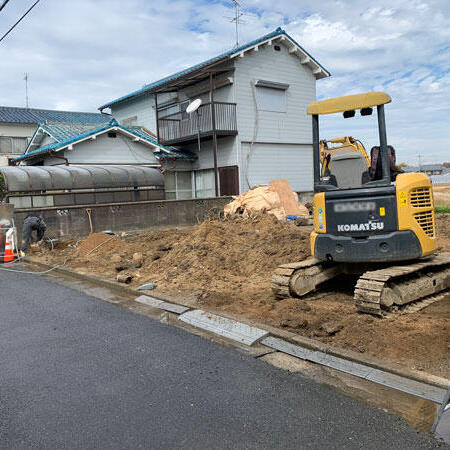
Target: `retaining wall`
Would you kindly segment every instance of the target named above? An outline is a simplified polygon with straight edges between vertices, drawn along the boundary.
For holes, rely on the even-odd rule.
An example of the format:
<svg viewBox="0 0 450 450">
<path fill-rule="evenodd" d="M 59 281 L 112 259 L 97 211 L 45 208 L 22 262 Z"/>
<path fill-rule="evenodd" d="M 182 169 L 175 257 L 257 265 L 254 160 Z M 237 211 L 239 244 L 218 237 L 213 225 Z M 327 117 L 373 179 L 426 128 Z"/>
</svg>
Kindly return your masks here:
<svg viewBox="0 0 450 450">
<path fill-rule="evenodd" d="M 222 197 L 218 198 L 155 201 L 121 204 L 95 205 L 87 205 L 64 208 L 40 208 L 15 210 L 14 216 L 19 238 L 21 238 L 23 221 L 28 214 L 42 215 L 47 225 L 46 237 L 55 238 L 73 238 L 86 235 L 90 232 L 89 211 L 91 216 L 93 231 L 98 232 L 106 230 L 119 231 L 125 231 L 174 226 L 184 226 L 195 225 L 211 215 L 216 210 L 221 210 L 225 204 L 231 201 L 231 197 Z"/>
</svg>

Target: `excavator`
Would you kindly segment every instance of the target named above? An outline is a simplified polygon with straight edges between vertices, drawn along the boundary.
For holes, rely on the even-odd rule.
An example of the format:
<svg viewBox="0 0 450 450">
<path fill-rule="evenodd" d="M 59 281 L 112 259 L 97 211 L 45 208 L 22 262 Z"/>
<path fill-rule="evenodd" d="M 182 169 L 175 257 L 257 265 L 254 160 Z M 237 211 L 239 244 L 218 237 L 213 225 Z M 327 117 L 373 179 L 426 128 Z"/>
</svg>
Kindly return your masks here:
<svg viewBox="0 0 450 450">
<path fill-rule="evenodd" d="M 272 290 L 276 298 L 303 297 L 317 289 L 321 284 L 342 274 L 349 274 L 358 276 L 354 291 L 354 301 L 358 311 L 383 316 L 388 312 L 399 310 L 410 304 L 423 302 L 450 287 L 450 253 L 437 254 L 437 248 L 432 188 L 430 179 L 424 173 L 397 173 L 395 163 L 395 151 L 387 142 L 384 106 L 391 102 L 391 97 L 383 92 L 371 92 L 318 101 L 310 104 L 306 112 L 312 116 L 314 187 L 313 211 L 314 227 L 310 239 L 312 257 L 307 260 L 280 265 L 272 276 Z M 319 141 L 319 116 L 342 112 L 344 118 L 353 118 L 358 110 L 362 116 L 371 116 L 375 107 L 377 112 L 379 146 L 372 147 L 370 159 L 363 146 L 359 147 L 353 138 L 337 138 L 339 144 L 352 143 L 332 152 L 326 149 L 325 141 Z"/>
</svg>

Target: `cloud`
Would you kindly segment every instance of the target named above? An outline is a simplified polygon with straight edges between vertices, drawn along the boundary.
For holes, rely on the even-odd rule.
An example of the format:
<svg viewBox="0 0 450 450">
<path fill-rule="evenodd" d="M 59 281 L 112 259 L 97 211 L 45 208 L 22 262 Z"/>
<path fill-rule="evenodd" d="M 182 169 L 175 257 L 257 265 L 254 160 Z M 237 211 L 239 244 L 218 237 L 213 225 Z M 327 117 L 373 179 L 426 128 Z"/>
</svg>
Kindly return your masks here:
<svg viewBox="0 0 450 450">
<path fill-rule="evenodd" d="M 234 26 L 226 17 L 233 16 L 232 1 L 182 0 L 157 1 L 139 0 L 82 0 L 76 1 L 46 0 L 39 3 L 25 19 L 0 45 L 0 104 L 21 106 L 25 103 L 24 73 L 29 72 L 30 103 L 34 107 L 62 108 L 93 111 L 101 104 L 137 89 L 147 83 L 206 59 L 232 47 L 234 43 Z M 368 4 L 359 0 L 323 0 L 316 2 L 293 2 L 289 0 L 243 0 L 246 21 L 240 28 L 241 42 L 253 39 L 281 25 L 328 69 L 332 72 L 333 78 L 317 81 L 317 93 L 319 98 L 343 95 L 370 90 L 385 90 L 391 94 L 394 102 L 386 107 L 389 141 L 397 148 L 398 159 L 414 163 L 419 152 L 423 154 L 423 162 L 437 162 L 448 159 L 450 96 L 450 5 L 448 0 L 374 0 Z M 326 121 L 322 130 L 328 138 L 335 134 L 357 134 L 369 147 L 377 142 L 371 121 L 344 121 L 333 118 Z M 0 15 L 0 35 L 32 4 L 31 0 L 10 2 Z"/>
</svg>

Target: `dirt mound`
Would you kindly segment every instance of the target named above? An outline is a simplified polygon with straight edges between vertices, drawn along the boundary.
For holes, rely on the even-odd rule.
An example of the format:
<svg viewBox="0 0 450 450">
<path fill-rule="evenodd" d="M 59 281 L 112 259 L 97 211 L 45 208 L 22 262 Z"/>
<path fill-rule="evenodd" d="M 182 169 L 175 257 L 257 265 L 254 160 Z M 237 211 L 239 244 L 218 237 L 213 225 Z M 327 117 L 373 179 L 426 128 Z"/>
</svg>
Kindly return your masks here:
<svg viewBox="0 0 450 450">
<path fill-rule="evenodd" d="M 259 275 L 267 276 L 267 272 L 281 263 L 296 260 L 301 260 L 309 255 L 309 247 L 308 232 L 294 225 L 284 225 L 274 218 L 266 216 L 254 220 L 218 221 L 204 222 L 182 240 L 174 243 L 172 248 L 159 259 L 146 267 L 151 272 L 169 271 L 176 269 L 176 277 L 184 280 L 188 283 L 203 280 L 208 283 L 214 278 L 218 277 L 223 280 L 236 276 L 248 278 Z"/>
<path fill-rule="evenodd" d="M 107 242 L 117 238 L 114 236 L 109 235 L 105 233 L 90 233 L 89 236 L 80 243 L 77 248 L 78 254 L 86 256 L 95 251 L 102 246 L 104 246 Z"/>
<path fill-rule="evenodd" d="M 441 251 L 450 251 L 450 215 L 446 214 L 436 214 L 435 218 L 436 222 L 436 231 L 438 243 L 438 249 Z"/>
</svg>

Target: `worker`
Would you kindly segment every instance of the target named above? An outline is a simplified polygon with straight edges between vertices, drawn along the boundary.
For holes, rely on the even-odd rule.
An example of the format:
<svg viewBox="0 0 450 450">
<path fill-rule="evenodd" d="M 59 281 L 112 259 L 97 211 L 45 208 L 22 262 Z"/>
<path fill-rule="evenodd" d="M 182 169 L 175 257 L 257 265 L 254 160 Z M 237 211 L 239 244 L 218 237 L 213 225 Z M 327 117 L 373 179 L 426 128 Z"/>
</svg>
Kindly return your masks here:
<svg viewBox="0 0 450 450">
<path fill-rule="evenodd" d="M 31 240 L 33 231 L 36 231 L 36 236 L 37 242 L 42 241 L 43 237 L 46 230 L 46 225 L 42 217 L 30 215 L 24 219 L 22 234 L 24 243 L 22 248 L 22 252 L 25 253 L 27 250 Z"/>
</svg>

